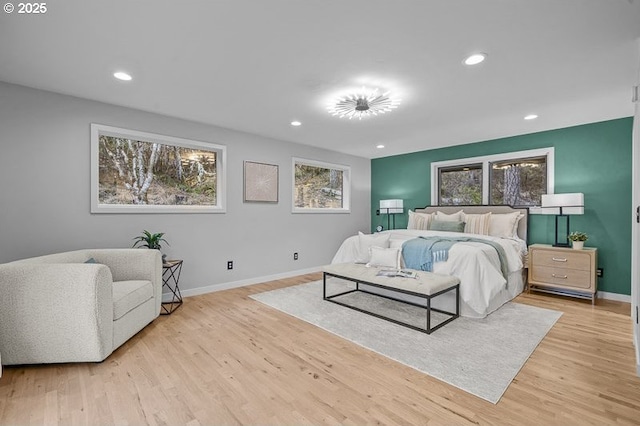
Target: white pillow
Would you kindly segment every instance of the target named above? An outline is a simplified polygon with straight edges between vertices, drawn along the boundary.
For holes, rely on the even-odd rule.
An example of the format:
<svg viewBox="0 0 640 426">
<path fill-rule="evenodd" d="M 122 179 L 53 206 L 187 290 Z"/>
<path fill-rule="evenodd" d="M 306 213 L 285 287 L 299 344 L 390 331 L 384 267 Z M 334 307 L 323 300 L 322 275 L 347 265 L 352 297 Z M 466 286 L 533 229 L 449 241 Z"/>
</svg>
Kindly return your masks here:
<svg viewBox="0 0 640 426">
<path fill-rule="evenodd" d="M 389 242 L 389 248 L 398 249 L 400 252 L 400 267 L 403 268 L 405 267 L 404 262 L 402 255 L 402 247 L 406 240 L 398 239 L 390 239 Z"/>
<path fill-rule="evenodd" d="M 484 235 L 489 235 L 490 218 L 493 213 L 489 212 L 484 214 L 465 214 L 464 217 L 465 225 L 464 232 L 468 233 Z"/>
<path fill-rule="evenodd" d="M 371 257 L 370 255 L 370 260 L 365 266 L 375 266 L 399 269 L 401 268 L 401 251 L 396 248 L 382 248 L 374 246 L 370 248 Z"/>
<path fill-rule="evenodd" d="M 490 216 L 489 227 L 489 235 L 497 237 L 505 237 L 510 238 L 514 236 L 514 229 L 517 230 L 517 224 L 521 213 L 517 212 L 502 214 L 493 214 Z"/>
<path fill-rule="evenodd" d="M 442 212 L 438 211 L 435 214 L 435 215 L 434 219 L 437 220 L 442 221 L 446 221 L 463 222 L 464 220 L 464 215 L 463 210 L 461 210 L 457 212 L 452 214 L 446 214 Z"/>
<path fill-rule="evenodd" d="M 369 262 L 370 258 L 370 248 L 372 247 L 389 248 L 389 242 L 390 234 L 364 234 L 360 231 L 358 237 L 359 242 L 358 257 L 356 260 L 356 263 L 365 263 Z"/>
<path fill-rule="evenodd" d="M 408 210 L 409 217 L 407 229 L 428 230 L 431 221 L 433 217 L 433 214 L 418 213 Z"/>
<path fill-rule="evenodd" d="M 401 239 L 390 239 L 389 242 L 389 248 L 396 248 L 401 250 L 403 245 L 406 241 L 407 240 Z"/>
<path fill-rule="evenodd" d="M 518 235 L 518 228 L 520 220 L 525 217 L 525 214 L 520 213 L 517 218 L 514 224 L 513 232 L 512 236 L 515 237 L 520 238 Z"/>
</svg>

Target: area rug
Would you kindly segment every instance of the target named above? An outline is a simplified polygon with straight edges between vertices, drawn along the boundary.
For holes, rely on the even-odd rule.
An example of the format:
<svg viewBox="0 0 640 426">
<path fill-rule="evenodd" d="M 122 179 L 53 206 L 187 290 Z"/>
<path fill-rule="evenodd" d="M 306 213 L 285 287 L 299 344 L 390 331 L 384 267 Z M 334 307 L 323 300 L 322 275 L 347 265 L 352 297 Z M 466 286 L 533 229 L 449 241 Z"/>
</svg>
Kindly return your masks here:
<svg viewBox="0 0 640 426">
<path fill-rule="evenodd" d="M 452 385 L 495 404 L 499 401 L 511 382 L 538 345 L 562 314 L 556 311 L 510 302 L 483 319 L 459 318 L 439 329 L 430 335 L 329 302 L 322 299 L 322 280 L 252 295 L 253 299 L 307 322 Z M 414 311 L 412 306 L 358 292 L 342 298 L 343 302 L 369 308 L 404 321 L 411 321 L 412 315 L 424 323 L 424 310 Z M 338 292 L 332 289 L 330 295 Z M 339 282 L 331 285 L 344 285 Z"/>
</svg>

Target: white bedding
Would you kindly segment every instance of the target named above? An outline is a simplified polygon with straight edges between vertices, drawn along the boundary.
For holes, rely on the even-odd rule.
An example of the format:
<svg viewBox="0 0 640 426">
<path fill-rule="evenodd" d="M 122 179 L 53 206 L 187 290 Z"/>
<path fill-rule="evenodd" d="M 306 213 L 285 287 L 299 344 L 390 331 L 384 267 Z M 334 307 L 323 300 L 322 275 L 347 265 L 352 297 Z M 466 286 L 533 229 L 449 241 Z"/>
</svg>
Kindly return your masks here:
<svg viewBox="0 0 640 426">
<path fill-rule="evenodd" d="M 390 247 L 401 247 L 403 242 L 416 237 L 439 235 L 453 237 L 470 237 L 495 241 L 504 248 L 507 262 L 508 280 L 503 277 L 498 255 L 493 247 L 487 244 L 472 242 L 457 242 L 451 247 L 447 261 L 434 263 L 433 272 L 456 276 L 460 279 L 460 315 L 468 317 L 483 318 L 522 292 L 524 285 L 522 274 L 523 261 L 527 248 L 525 241 L 515 238 L 503 238 L 472 234 L 436 231 L 410 230 L 399 230 L 383 231 L 382 234 L 390 233 Z M 360 257 L 358 236 L 352 236 L 345 240 L 333 258 L 332 263 L 343 263 L 354 262 Z M 440 296 L 441 301 L 434 300 L 434 306 L 450 309 L 453 301 Z"/>
</svg>

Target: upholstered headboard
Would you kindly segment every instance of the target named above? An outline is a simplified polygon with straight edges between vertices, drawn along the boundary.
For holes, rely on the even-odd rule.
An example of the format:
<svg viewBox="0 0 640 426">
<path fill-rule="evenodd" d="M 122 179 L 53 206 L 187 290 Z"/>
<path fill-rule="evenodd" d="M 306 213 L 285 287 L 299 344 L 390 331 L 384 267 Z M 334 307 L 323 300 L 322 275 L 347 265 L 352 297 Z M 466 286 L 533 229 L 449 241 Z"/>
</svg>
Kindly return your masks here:
<svg viewBox="0 0 640 426">
<path fill-rule="evenodd" d="M 502 214 L 516 212 L 523 214 L 525 216 L 519 221 L 517 231 L 518 237 L 528 243 L 528 208 L 515 208 L 510 206 L 504 205 L 489 206 L 485 205 L 476 205 L 468 206 L 456 205 L 454 206 L 429 206 L 422 208 L 416 208 L 414 211 L 418 213 L 433 213 L 437 211 L 440 211 L 446 214 L 451 214 L 462 210 L 466 213 L 473 214 L 480 214 L 490 212 L 497 214 Z"/>
</svg>

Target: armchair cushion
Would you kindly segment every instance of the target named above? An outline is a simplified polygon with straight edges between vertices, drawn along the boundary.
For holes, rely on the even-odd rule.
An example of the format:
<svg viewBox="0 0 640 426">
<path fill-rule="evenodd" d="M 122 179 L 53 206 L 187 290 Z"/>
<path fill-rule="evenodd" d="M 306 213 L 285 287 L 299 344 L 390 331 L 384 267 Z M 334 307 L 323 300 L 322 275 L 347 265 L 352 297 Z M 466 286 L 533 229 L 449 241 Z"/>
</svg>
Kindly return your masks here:
<svg viewBox="0 0 640 426">
<path fill-rule="evenodd" d="M 113 282 L 113 319 L 115 320 L 119 319 L 129 312 L 148 300 L 153 298 L 153 287 L 151 281 L 145 280 L 130 280 L 124 281 Z"/>
</svg>

